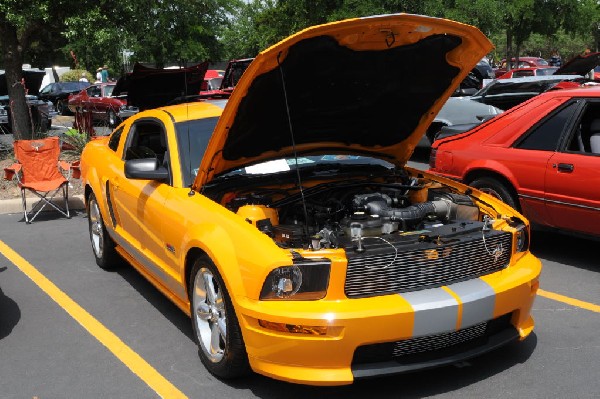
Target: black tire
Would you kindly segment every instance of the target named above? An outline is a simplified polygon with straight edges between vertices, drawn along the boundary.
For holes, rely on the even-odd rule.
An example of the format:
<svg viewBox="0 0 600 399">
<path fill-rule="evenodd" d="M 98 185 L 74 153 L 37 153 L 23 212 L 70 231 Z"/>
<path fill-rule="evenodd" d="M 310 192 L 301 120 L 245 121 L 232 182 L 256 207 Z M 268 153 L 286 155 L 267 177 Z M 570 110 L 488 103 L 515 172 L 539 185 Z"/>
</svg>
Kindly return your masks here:
<svg viewBox="0 0 600 399">
<path fill-rule="evenodd" d="M 109 127 L 112 128 L 116 127 L 121 121 L 120 119 L 115 112 L 111 109 L 110 108 L 107 112 L 107 119 Z"/>
<path fill-rule="evenodd" d="M 56 109 L 57 113 L 61 115 L 67 115 L 68 108 L 66 105 L 65 101 L 57 100 Z"/>
<path fill-rule="evenodd" d="M 471 182 L 469 185 L 482 191 L 492 196 L 501 200 L 514 209 L 519 210 L 519 205 L 517 200 L 510 187 L 496 179 L 491 177 L 480 177 Z"/>
<path fill-rule="evenodd" d="M 98 266 L 105 270 L 111 270 L 117 267 L 120 263 L 120 259 L 118 254 L 115 249 L 115 244 L 109 235 L 104 224 L 98 203 L 95 195 L 91 193 L 87 202 L 87 211 L 89 226 L 90 239 L 93 253 Z"/>
<path fill-rule="evenodd" d="M 210 373 L 221 379 L 232 379 L 247 375 L 250 371 L 247 354 L 240 327 L 230 297 L 222 279 L 214 263 L 205 255 L 195 260 L 190 273 L 189 287 L 190 311 L 194 337 L 199 349 L 199 358 Z"/>
</svg>

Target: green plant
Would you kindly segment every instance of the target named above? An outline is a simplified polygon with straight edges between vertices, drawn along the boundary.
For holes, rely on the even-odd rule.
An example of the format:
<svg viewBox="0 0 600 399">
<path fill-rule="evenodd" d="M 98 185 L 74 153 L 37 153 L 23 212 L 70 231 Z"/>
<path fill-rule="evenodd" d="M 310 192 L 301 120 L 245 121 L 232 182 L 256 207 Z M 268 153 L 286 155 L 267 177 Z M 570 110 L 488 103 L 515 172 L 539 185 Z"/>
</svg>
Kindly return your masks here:
<svg viewBox="0 0 600 399">
<path fill-rule="evenodd" d="M 79 159 L 83 150 L 85 146 L 90 140 L 89 136 L 86 134 L 78 131 L 78 130 L 72 128 L 64 132 L 62 136 L 62 149 L 63 147 L 62 155 L 69 159 Z"/>
<path fill-rule="evenodd" d="M 60 78 L 61 81 L 79 81 L 79 80 L 82 76 L 82 74 L 85 74 L 86 78 L 87 78 L 88 82 L 92 82 L 96 81 L 92 74 L 85 70 L 81 69 L 74 69 L 66 72 L 61 75 Z"/>
</svg>

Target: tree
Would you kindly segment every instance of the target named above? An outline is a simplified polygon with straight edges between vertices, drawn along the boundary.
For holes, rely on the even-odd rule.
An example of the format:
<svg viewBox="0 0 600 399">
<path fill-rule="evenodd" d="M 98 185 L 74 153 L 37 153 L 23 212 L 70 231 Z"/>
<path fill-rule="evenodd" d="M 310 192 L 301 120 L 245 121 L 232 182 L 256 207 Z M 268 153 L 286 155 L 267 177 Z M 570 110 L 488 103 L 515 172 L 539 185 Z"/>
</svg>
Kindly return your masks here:
<svg viewBox="0 0 600 399">
<path fill-rule="evenodd" d="M 12 112 L 12 129 L 15 139 L 28 139 L 33 137 L 33 130 L 25 98 L 25 88 L 21 83 L 23 73 L 22 68 L 24 56 L 29 50 L 32 43 L 48 31 L 49 21 L 58 21 L 66 17 L 70 13 L 75 13 L 88 5 L 89 0 L 31 0 L 27 1 L 13 0 L 0 0 L 0 33 L 2 48 L 2 59 L 5 71 L 5 75 Z"/>
</svg>

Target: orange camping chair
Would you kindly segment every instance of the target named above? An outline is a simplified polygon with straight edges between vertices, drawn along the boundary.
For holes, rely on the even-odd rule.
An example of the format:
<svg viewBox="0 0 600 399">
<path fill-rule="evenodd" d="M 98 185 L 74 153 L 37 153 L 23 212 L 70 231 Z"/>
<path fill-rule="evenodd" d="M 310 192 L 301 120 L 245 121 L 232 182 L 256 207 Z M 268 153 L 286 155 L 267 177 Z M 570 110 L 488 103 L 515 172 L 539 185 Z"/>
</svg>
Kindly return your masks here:
<svg viewBox="0 0 600 399">
<path fill-rule="evenodd" d="M 21 189 L 23 210 L 26 223 L 31 223 L 44 208 L 48 205 L 58 211 L 63 215 L 70 219 L 68 203 L 68 186 L 72 171 L 75 167 L 68 162 L 59 161 L 60 147 L 58 136 L 35 140 L 15 140 L 14 145 L 14 151 L 17 162 L 4 170 L 6 179 L 11 181 L 16 174 L 18 185 Z M 26 191 L 32 192 L 41 199 L 32 207 L 31 211 L 27 212 Z M 62 189 L 64 203 L 62 207 L 52 201 L 54 196 Z M 66 178 L 61 171 L 67 172 Z"/>
</svg>

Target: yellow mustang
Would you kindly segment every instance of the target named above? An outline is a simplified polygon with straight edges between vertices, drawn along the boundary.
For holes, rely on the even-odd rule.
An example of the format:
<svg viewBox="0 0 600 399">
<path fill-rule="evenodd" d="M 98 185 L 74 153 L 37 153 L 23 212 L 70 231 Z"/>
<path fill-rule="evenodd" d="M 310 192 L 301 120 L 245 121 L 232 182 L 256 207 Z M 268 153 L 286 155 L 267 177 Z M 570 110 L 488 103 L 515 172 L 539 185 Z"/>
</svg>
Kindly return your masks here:
<svg viewBox="0 0 600 399">
<path fill-rule="evenodd" d="M 320 385 L 348 384 L 359 378 L 391 374 L 455 363 L 528 336 L 535 326 L 530 311 L 538 286 L 541 263 L 529 251 L 529 224 L 523 216 L 496 199 L 458 183 L 405 167 L 405 163 L 441 106 L 476 63 L 493 47 L 477 28 L 447 20 L 401 14 L 347 20 L 309 28 L 260 53 L 245 72 L 229 100 L 192 102 L 141 112 L 122 123 L 109 137 L 89 142 L 81 159 L 92 249 L 99 267 L 114 267 L 118 253 L 190 317 L 202 362 L 210 372 L 221 378 L 233 378 L 251 371 L 290 382 Z"/>
</svg>

